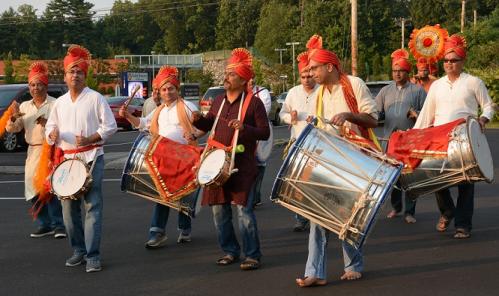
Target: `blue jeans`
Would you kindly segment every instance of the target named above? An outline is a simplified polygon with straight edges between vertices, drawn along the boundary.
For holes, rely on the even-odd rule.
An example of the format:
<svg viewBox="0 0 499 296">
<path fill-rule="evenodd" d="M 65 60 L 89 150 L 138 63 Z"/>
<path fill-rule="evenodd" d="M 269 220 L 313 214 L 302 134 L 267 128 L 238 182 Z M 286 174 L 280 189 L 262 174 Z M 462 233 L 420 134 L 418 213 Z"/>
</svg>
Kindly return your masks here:
<svg viewBox="0 0 499 296">
<path fill-rule="evenodd" d="M 260 243 L 258 233 L 256 218 L 253 209 L 254 189 L 249 194 L 246 206 L 236 205 L 237 213 L 237 217 L 239 224 L 239 230 L 242 238 L 243 246 L 243 252 L 245 257 L 259 260 L 262 255 L 260 251 Z M 231 255 L 237 258 L 240 256 L 241 249 L 236 237 L 232 221 L 232 208 L 230 203 L 219 205 L 212 205 L 212 211 L 219 244 L 225 254 Z"/>
<path fill-rule="evenodd" d="M 305 277 L 314 277 L 322 279 L 326 279 L 327 268 L 326 264 L 327 260 L 327 247 L 330 231 L 322 227 L 315 223 L 311 222 L 309 238 L 309 252 L 305 270 Z M 362 272 L 363 268 L 363 259 L 361 251 L 356 249 L 346 242 L 342 241 L 343 254 L 344 260 L 344 268 L 345 272 L 351 271 Z"/>
<path fill-rule="evenodd" d="M 103 207 L 102 184 L 104 169 L 104 159 L 102 154 L 94 161 L 96 162 L 92 173 L 93 182 L 90 191 L 85 194 L 85 196 L 77 200 L 63 200 L 62 205 L 64 222 L 69 240 L 75 254 L 86 254 L 88 260 L 100 260 L 100 244 L 102 228 L 102 213 Z M 84 229 L 82 224 L 81 205 L 83 203 L 86 215 L 84 225 Z"/>
<path fill-rule="evenodd" d="M 149 239 L 153 237 L 155 233 L 160 233 L 164 234 L 169 215 L 170 208 L 162 204 L 156 203 L 153 214 L 151 223 Z M 182 233 L 187 234 L 191 233 L 191 218 L 180 211 L 178 214 L 178 229 L 182 231 Z"/>
<path fill-rule="evenodd" d="M 60 229 L 64 230 L 64 224 L 62 214 L 62 209 L 61 204 L 58 198 L 54 196 L 48 203 L 42 206 L 35 221 L 40 228 L 47 229 Z M 32 204 L 36 203 L 39 197 L 37 196 L 31 199 Z"/>
<path fill-rule="evenodd" d="M 392 208 L 398 213 L 402 211 L 403 204 L 402 203 L 402 193 L 403 193 L 400 189 L 394 188 L 391 194 L 391 200 Z M 415 216 L 416 200 L 413 195 L 406 193 L 408 192 L 404 192 L 405 198 L 405 209 L 404 214 L 406 215 L 410 215 Z M 398 181 L 396 185 L 400 187 L 400 183 Z"/>
<path fill-rule="evenodd" d="M 305 225 L 308 221 L 308 219 L 298 214 L 295 214 L 295 220 L 303 225 Z"/>
</svg>

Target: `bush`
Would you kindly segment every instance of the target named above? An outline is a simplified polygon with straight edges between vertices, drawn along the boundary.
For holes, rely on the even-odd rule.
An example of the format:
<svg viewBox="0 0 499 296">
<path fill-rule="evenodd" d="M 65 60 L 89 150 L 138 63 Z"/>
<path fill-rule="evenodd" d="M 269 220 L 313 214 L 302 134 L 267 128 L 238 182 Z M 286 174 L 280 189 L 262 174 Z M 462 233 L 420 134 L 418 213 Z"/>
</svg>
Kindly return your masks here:
<svg viewBox="0 0 499 296">
<path fill-rule="evenodd" d="M 477 69 L 466 69 L 469 73 L 478 77 L 483 80 L 488 90 L 489 95 L 494 102 L 499 105 L 499 67 L 493 67 L 495 68 Z M 494 118 L 494 122 L 499 120 L 499 112 L 497 112 Z"/>
</svg>

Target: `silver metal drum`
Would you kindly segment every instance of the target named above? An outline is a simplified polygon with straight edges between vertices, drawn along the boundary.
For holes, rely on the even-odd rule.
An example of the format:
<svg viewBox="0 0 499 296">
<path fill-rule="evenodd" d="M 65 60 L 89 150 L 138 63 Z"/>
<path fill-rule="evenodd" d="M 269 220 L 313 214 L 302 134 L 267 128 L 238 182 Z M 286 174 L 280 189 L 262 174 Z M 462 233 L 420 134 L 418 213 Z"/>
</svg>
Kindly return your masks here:
<svg viewBox="0 0 499 296">
<path fill-rule="evenodd" d="M 489 146 L 486 137 L 482 132 L 479 122 L 472 117 L 468 117 L 466 122 L 461 124 L 453 129 L 447 152 L 447 158 L 439 159 L 424 159 L 421 163 L 412 173 L 404 174 L 400 175 L 400 183 L 403 189 L 419 196 L 432 193 L 445 188 L 464 182 L 472 182 L 485 181 L 491 183 L 494 177 L 494 169 L 493 162 Z"/>
<path fill-rule="evenodd" d="M 317 128 L 309 124 L 292 146 L 279 172 L 273 187 L 271 199 L 275 202 L 338 234 L 340 239 L 345 240 L 356 248 L 361 248 L 367 236 L 375 221 L 376 214 L 391 191 L 393 185 L 399 177 L 402 167 L 400 163 L 386 157 L 382 154 L 369 151 L 334 134 Z"/>
<path fill-rule="evenodd" d="M 141 133 L 136 139 L 130 152 L 122 174 L 121 185 L 121 191 L 130 193 L 154 202 L 159 203 L 184 213 L 192 217 L 194 217 L 196 213 L 200 208 L 199 198 L 199 190 L 177 201 L 168 201 L 161 198 L 159 193 L 156 188 L 154 182 L 149 173 L 147 168 L 147 164 L 144 157 L 149 145 L 151 138 L 149 134 Z"/>
</svg>

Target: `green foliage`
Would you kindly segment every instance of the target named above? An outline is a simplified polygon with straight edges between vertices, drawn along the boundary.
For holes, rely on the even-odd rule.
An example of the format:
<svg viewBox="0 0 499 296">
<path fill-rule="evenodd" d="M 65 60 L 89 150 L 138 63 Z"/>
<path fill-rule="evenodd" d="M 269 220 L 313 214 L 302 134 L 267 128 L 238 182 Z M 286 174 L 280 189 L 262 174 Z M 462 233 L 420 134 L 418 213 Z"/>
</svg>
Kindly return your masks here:
<svg viewBox="0 0 499 296">
<path fill-rule="evenodd" d="M 92 66 L 90 66 L 85 80 L 88 87 L 94 90 L 98 90 L 99 88 L 99 83 L 95 76 L 94 75 L 94 70 Z"/>
<path fill-rule="evenodd" d="M 31 61 L 28 55 L 24 54 L 21 54 L 19 63 L 15 66 L 14 67 L 16 75 L 16 82 L 27 82 L 27 77 L 29 72 L 29 68 L 32 62 Z"/>
<path fill-rule="evenodd" d="M 493 68 L 483 69 L 467 69 L 471 74 L 476 76 L 483 80 L 487 88 L 489 94 L 491 98 L 495 103 L 499 105 L 499 66 Z M 494 116 L 495 121 L 499 120 L 499 112 L 496 112 L 495 118 Z"/>
<path fill-rule="evenodd" d="M 15 82 L 15 78 L 14 69 L 12 62 L 12 53 L 10 52 L 9 51 L 4 60 L 5 66 L 4 72 L 5 70 L 5 80 L 6 84 L 11 84 Z"/>
<path fill-rule="evenodd" d="M 187 71 L 186 76 L 186 81 L 184 82 L 196 83 L 200 83 L 200 93 L 203 94 L 209 87 L 213 86 L 214 82 L 213 75 L 209 72 L 203 72 L 202 70 L 198 69 L 191 69 Z"/>
</svg>

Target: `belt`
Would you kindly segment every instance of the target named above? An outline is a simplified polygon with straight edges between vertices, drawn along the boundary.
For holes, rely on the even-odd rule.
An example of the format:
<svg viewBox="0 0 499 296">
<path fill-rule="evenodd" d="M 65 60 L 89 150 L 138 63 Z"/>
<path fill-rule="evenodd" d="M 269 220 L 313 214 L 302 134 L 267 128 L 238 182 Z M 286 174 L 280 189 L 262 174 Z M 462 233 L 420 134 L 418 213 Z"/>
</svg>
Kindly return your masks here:
<svg viewBox="0 0 499 296">
<path fill-rule="evenodd" d="M 99 148 L 100 147 L 102 147 L 102 144 L 96 144 L 94 145 L 90 145 L 81 147 L 74 149 L 67 150 L 63 150 L 64 154 L 72 154 L 84 152 Z"/>
<path fill-rule="evenodd" d="M 42 144 L 32 144 L 28 143 L 29 146 L 42 146 Z"/>
</svg>

